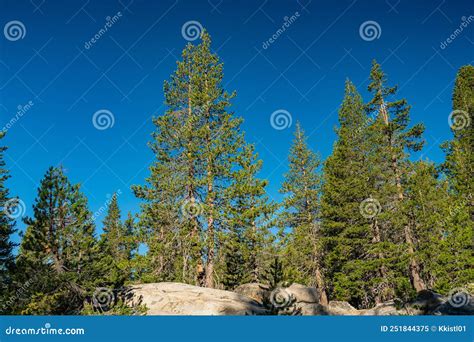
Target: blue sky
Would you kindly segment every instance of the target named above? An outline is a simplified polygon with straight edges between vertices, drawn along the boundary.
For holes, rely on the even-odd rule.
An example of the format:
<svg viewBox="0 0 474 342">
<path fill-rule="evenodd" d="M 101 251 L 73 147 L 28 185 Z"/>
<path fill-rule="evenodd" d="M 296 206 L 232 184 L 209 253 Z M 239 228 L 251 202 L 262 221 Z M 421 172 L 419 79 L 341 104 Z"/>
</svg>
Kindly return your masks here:
<svg viewBox="0 0 474 342">
<path fill-rule="evenodd" d="M 474 62 L 474 20 L 468 20 L 474 13 L 474 2 L 466 1 L 351 0 L 331 1 L 206 1 L 165 0 L 161 1 L 117 0 L 98 1 L 16 0 L 1 0 L 0 22 L 4 30 L 0 40 L 0 128 L 13 121 L 3 142 L 9 146 L 6 161 L 13 177 L 7 182 L 13 195 L 19 196 L 26 205 L 26 215 L 30 215 L 39 182 L 49 165 L 63 164 L 72 182 L 81 183 L 93 212 L 100 209 L 113 192 L 120 191 L 119 201 L 123 215 L 128 211 L 137 212 L 140 204 L 130 191 L 130 185 L 143 183 L 153 156 L 147 145 L 153 130 L 152 117 L 164 113 L 162 83 L 173 71 L 182 49 L 187 42 L 181 31 L 186 22 L 196 21 L 212 35 L 214 48 L 224 61 L 225 89 L 238 91 L 232 107 L 235 113 L 245 119 L 243 126 L 248 141 L 255 143 L 264 165 L 261 176 L 270 180 L 269 195 L 280 200 L 278 190 L 287 167 L 287 155 L 295 122 L 299 120 L 309 135 L 309 145 L 325 158 L 330 154 L 335 137 L 334 128 L 346 78 L 350 78 L 358 87 L 365 99 L 369 99 L 366 89 L 371 60 L 375 58 L 381 63 L 391 83 L 400 85 L 399 95 L 406 98 L 412 106 L 412 122 L 425 122 L 427 147 L 417 156 L 439 162 L 444 159 L 439 144 L 451 137 L 448 116 L 451 111 L 451 93 L 456 72 L 460 66 Z M 292 127 L 276 131 L 270 123 L 270 117 L 276 110 L 286 110 L 291 116 Z M 106 110 L 113 114 L 114 126 L 102 130 L 97 129 L 92 122 L 94 112 Z M 360 26 L 369 21 L 375 21 L 376 37 L 360 35 Z M 6 29 L 20 21 L 19 36 Z M 275 35 L 276 39 L 264 49 L 263 44 Z M 286 21 L 292 21 L 284 31 L 277 34 Z M 98 32 L 116 15 L 105 32 Z M 18 106 L 23 106 L 23 115 L 17 115 Z M 468 24 L 456 34 L 464 20 Z M 441 46 L 453 34 L 455 39 Z M 99 232 L 103 216 L 98 218 Z M 98 40 L 90 43 L 97 33 Z"/>
</svg>

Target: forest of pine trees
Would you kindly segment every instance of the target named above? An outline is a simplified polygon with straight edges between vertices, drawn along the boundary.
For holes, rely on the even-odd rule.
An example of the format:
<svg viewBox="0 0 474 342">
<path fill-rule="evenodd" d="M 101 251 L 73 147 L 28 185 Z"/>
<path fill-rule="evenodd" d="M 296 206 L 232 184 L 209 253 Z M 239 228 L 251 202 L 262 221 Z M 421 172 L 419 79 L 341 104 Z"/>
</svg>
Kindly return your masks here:
<svg viewBox="0 0 474 342">
<path fill-rule="evenodd" d="M 269 268 L 278 264 L 278 280 L 317 287 L 323 304 L 331 300 L 347 301 L 358 308 L 367 308 L 391 299 L 410 300 L 421 290 L 428 289 L 444 294 L 455 288 L 472 286 L 474 282 L 473 232 L 474 228 L 473 169 L 474 133 L 472 124 L 474 112 L 474 67 L 468 64 L 458 71 L 453 92 L 453 104 L 452 140 L 444 143 L 445 161 L 439 165 L 412 157 L 412 153 L 423 150 L 424 125 L 410 121 L 410 104 L 401 97 L 376 60 L 370 72 L 368 90 L 371 98 L 364 100 L 352 82 L 347 80 L 338 114 L 339 122 L 331 155 L 325 160 L 309 147 L 303 126 L 297 123 L 288 157 L 288 170 L 281 185 L 282 203 L 271 202 L 266 192 L 268 181 L 258 177 L 262 165 L 254 146 L 246 141 L 241 118 L 230 109 L 235 93 L 223 89 L 223 64 L 213 51 L 209 34 L 203 33 L 200 44 L 186 46 L 174 72 L 164 84 L 166 112 L 152 120 L 155 126 L 149 146 L 155 156 L 144 183 L 130 189 L 141 202 L 139 214 L 123 216 L 116 193 L 111 197 L 103 223 L 103 234 L 97 236 L 95 221 L 79 184 L 71 184 L 62 167 L 48 168 L 39 185 L 31 216 L 23 219 L 26 227 L 17 246 L 11 239 L 17 230 L 13 213 L 18 200 L 7 186 L 9 171 L 4 159 L 3 131 L 0 139 L 0 314 L 98 314 L 94 296 L 101 290 L 113 295 L 129 284 L 168 281 L 231 290 L 244 283 L 268 283 Z M 131 313 L 116 302 L 116 313 Z"/>
</svg>

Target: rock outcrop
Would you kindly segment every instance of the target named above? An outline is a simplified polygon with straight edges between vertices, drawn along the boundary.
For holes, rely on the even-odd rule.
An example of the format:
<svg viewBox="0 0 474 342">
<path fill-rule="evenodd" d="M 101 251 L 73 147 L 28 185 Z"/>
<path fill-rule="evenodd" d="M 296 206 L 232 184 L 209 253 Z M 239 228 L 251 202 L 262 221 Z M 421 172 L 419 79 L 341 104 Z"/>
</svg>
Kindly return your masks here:
<svg viewBox="0 0 474 342">
<path fill-rule="evenodd" d="M 265 314 L 263 307 L 250 298 L 228 291 L 200 287 L 178 283 L 165 282 L 163 283 L 156 283 L 136 285 L 130 288 L 131 297 L 130 304 L 135 304 L 139 302 L 147 307 L 147 315 L 256 315 Z"/>
<path fill-rule="evenodd" d="M 248 284 L 243 284 L 237 287 L 234 291 L 239 294 L 250 298 L 260 304 L 263 304 L 264 299 L 269 293 L 269 287 L 270 286 L 257 283 L 246 283 Z"/>
<path fill-rule="evenodd" d="M 131 305 L 141 304 L 146 306 L 148 315 L 265 315 L 270 313 L 268 306 L 271 301 L 276 298 L 268 286 L 254 283 L 241 285 L 234 292 L 200 287 L 178 283 L 151 283 L 131 286 L 128 291 L 129 295 L 127 302 Z M 460 293 L 455 297 L 447 298 L 430 291 L 421 291 L 416 300 L 409 303 L 390 301 L 379 304 L 372 308 L 359 310 L 344 301 L 330 301 L 327 306 L 319 304 L 319 294 L 317 289 L 298 284 L 293 284 L 286 288 L 278 290 L 279 301 L 273 304 L 284 308 L 286 296 L 292 308 L 283 312 L 297 313 L 303 315 L 353 315 L 357 316 L 366 315 L 474 315 L 474 298 L 466 293 Z"/>
<path fill-rule="evenodd" d="M 330 301 L 327 307 L 327 310 L 330 315 L 359 315 L 359 310 L 358 310 L 352 306 L 347 302 L 343 301 Z"/>
</svg>

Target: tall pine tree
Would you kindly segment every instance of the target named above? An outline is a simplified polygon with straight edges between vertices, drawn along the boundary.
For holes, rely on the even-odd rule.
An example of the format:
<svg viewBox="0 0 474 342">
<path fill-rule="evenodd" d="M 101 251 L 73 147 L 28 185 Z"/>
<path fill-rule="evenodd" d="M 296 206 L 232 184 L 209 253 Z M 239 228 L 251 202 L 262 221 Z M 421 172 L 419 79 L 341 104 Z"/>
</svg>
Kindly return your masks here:
<svg viewBox="0 0 474 342">
<path fill-rule="evenodd" d="M 97 254 L 97 245 L 94 236 L 94 227 L 85 197 L 80 191 L 79 185 L 72 185 L 67 178 L 61 168 L 50 167 L 41 182 L 33 208 L 34 216 L 25 220 L 27 228 L 21 244 L 18 262 L 25 277 L 35 278 L 28 290 L 34 293 L 23 306 L 23 313 L 34 314 L 53 314 L 76 313 L 81 309 L 83 301 L 94 290 L 96 282 L 99 278 L 92 266 L 96 260 Z"/>
<path fill-rule="evenodd" d="M 237 187 L 233 180 L 235 168 L 241 168 L 238 164 L 239 157 L 245 154 L 244 134 L 239 130 L 242 120 L 229 111 L 230 101 L 235 95 L 227 93 L 222 87 L 223 66 L 218 57 L 211 50 L 211 40 L 209 35 L 204 32 L 198 45 L 188 44 L 182 54 L 182 60 L 178 62 L 177 69 L 169 81 L 165 82 L 165 100 L 168 110 L 165 114 L 155 119 L 156 130 L 153 135 L 154 140 L 151 146 L 157 159 L 151 170 L 146 186 L 139 186 L 134 188 L 136 195 L 145 200 L 141 222 L 149 248 L 149 270 L 158 277 L 164 277 L 210 287 L 215 287 L 217 259 L 222 243 L 222 234 L 225 234 L 227 214 L 224 209 L 230 207 L 233 199 L 227 196 L 229 187 Z"/>
<path fill-rule="evenodd" d="M 384 255 L 379 251 L 384 248 L 380 240 L 374 239 L 375 235 L 373 228 L 378 212 L 374 212 L 364 216 L 361 212 L 361 204 L 366 202 L 374 193 L 373 185 L 370 181 L 372 169 L 368 167 L 368 161 L 371 148 L 368 138 L 369 128 L 372 122 L 366 114 L 363 101 L 352 82 L 346 81 L 344 98 L 339 111 L 339 126 L 336 131 L 337 139 L 334 145 L 332 154 L 328 157 L 324 165 L 324 178 L 321 202 L 322 232 L 324 236 L 324 264 L 331 298 L 348 301 L 356 307 L 371 307 L 375 301 L 382 301 L 380 291 L 386 281 L 381 273 L 381 264 L 386 261 Z M 369 205 L 378 205 L 370 202 Z"/>
<path fill-rule="evenodd" d="M 327 304 L 328 300 L 326 292 L 326 287 L 322 270 L 322 249 L 320 227 L 320 204 L 321 176 L 319 172 L 320 164 L 320 159 L 308 146 L 304 132 L 297 122 L 294 141 L 289 154 L 289 170 L 282 185 L 280 192 L 285 195 L 280 221 L 282 228 L 290 230 L 284 252 L 288 264 L 289 278 L 294 281 L 316 286 L 319 290 L 321 303 Z"/>
<path fill-rule="evenodd" d="M 444 164 L 444 170 L 448 176 L 454 193 L 469 206 L 472 220 L 474 220 L 474 197 L 473 193 L 474 183 L 473 179 L 474 169 L 474 86 L 474 66 L 468 65 L 459 69 L 456 79 L 453 94 L 453 111 L 450 116 L 450 123 L 454 137 L 452 141 L 443 145 L 447 153 L 446 160 Z"/>
<path fill-rule="evenodd" d="M 444 254 L 445 258 L 439 261 L 444 265 L 451 264 L 456 266 L 446 266 L 447 270 L 444 277 L 440 275 L 444 279 L 438 281 L 437 286 L 445 291 L 456 286 L 466 286 L 474 281 L 474 274 L 471 266 L 474 261 L 474 256 L 472 252 L 472 242 L 474 238 L 474 196 L 473 192 L 474 186 L 473 176 L 474 171 L 474 68 L 471 64 L 460 68 L 457 74 L 452 99 L 452 106 L 453 110 L 449 117 L 449 122 L 454 136 L 452 140 L 443 145 L 447 155 L 442 168 L 447 177 L 449 188 L 449 214 L 445 220 L 446 224 L 443 241 L 446 241 L 447 249 Z"/>
<path fill-rule="evenodd" d="M 407 163 L 410 151 L 420 151 L 423 145 L 422 136 L 424 129 L 423 124 L 417 124 L 409 129 L 409 117 L 410 107 L 405 99 L 392 99 L 396 96 L 397 88 L 387 86 L 386 76 L 378 63 L 374 61 L 371 69 L 368 89 L 374 96 L 367 106 L 368 114 L 376 117 L 375 123 L 371 127 L 372 131 L 371 140 L 375 147 L 373 158 L 369 163 L 377 168 L 378 174 L 376 180 L 378 189 L 377 198 L 385 209 L 376 225 L 377 229 L 388 238 L 390 242 L 396 243 L 401 241 L 405 243 L 409 264 L 409 274 L 412 286 L 417 291 L 426 289 L 426 285 L 420 274 L 420 268 L 415 249 L 416 242 L 413 235 L 413 228 L 404 218 L 399 215 L 400 207 L 404 200 L 403 178 L 407 170 Z"/>
<path fill-rule="evenodd" d="M 262 275 L 270 260 L 272 237 L 269 230 L 276 207 L 275 203 L 270 202 L 265 190 L 268 181 L 256 178 L 262 166 L 262 162 L 255 153 L 253 145 L 246 145 L 241 153 L 236 158 L 237 167 L 232 172 L 233 185 L 226 189 L 226 196 L 228 205 L 225 211 L 225 224 L 223 248 L 222 252 L 224 265 L 222 277 L 225 286 L 231 289 L 241 284 L 251 282 L 257 283 L 262 280 Z"/>
<path fill-rule="evenodd" d="M 121 216 L 116 193 L 112 197 L 108 206 L 108 211 L 103 223 L 103 233 L 101 237 L 100 244 L 102 256 L 101 264 L 103 268 L 102 272 L 106 275 L 104 280 L 107 285 L 111 285 L 117 288 L 121 286 L 127 281 L 131 279 L 131 264 L 132 252 L 135 247 L 134 238 L 134 225 L 133 218 L 130 213 L 125 224 L 121 222 Z"/>
<path fill-rule="evenodd" d="M 3 304 L 7 302 L 7 298 L 11 289 L 12 281 L 12 275 L 15 263 L 13 252 L 15 245 L 11 239 L 16 230 L 15 227 L 15 223 L 12 215 L 13 211 L 18 210 L 15 206 L 15 202 L 16 200 L 10 197 L 8 188 L 6 186 L 6 182 L 9 177 L 9 173 L 6 168 L 6 164 L 4 158 L 4 154 L 7 148 L 4 146 L 0 146 L 0 300 Z M 0 314 L 6 313 L 9 308 L 2 304 L 0 307 Z M 0 131 L 0 140 L 4 138 L 6 132 Z"/>
<path fill-rule="evenodd" d="M 431 163 L 420 161 L 411 165 L 406 184 L 406 199 L 403 204 L 403 215 L 414 228 L 413 232 L 416 242 L 415 249 L 421 265 L 421 273 L 430 289 L 447 295 L 455 287 L 466 287 L 474 278 L 474 271 L 471 267 L 474 263 L 472 251 L 472 239 L 473 229 L 472 222 L 470 222 L 468 208 L 465 202 L 459 201 L 450 193 L 447 181 L 439 178 L 435 166 Z"/>
</svg>

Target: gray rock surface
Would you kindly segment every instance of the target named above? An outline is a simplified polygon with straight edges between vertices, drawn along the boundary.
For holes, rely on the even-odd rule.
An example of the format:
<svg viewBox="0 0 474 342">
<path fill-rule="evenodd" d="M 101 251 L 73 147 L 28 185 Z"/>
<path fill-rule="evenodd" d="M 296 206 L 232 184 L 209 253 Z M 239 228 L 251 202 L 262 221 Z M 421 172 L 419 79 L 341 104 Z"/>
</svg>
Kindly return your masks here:
<svg viewBox="0 0 474 342">
<path fill-rule="evenodd" d="M 266 296 L 268 295 L 269 291 L 269 287 L 270 286 L 257 283 L 246 283 L 248 284 L 243 284 L 237 287 L 234 291 L 235 292 L 242 295 L 250 298 L 257 302 L 257 303 L 262 304 L 265 297 Z"/>
<path fill-rule="evenodd" d="M 228 291 L 200 287 L 179 283 L 164 282 L 162 283 L 156 283 L 136 285 L 131 287 L 130 291 L 133 295 L 131 300 L 131 304 L 140 302 L 148 308 L 147 315 L 251 315 L 264 314 L 265 310 L 256 302 L 250 298 Z"/>
<path fill-rule="evenodd" d="M 319 293 L 317 289 L 313 287 L 310 287 L 295 283 L 285 289 L 287 290 L 286 291 L 293 295 L 296 299 L 297 303 L 307 303 L 318 304 L 319 302 Z"/>
<path fill-rule="evenodd" d="M 352 306 L 347 302 L 343 301 L 330 301 L 327 307 L 328 314 L 333 315 L 359 315 L 359 310 L 358 310 Z"/>
<path fill-rule="evenodd" d="M 200 287 L 179 283 L 164 282 L 158 283 L 134 285 L 129 288 L 130 295 L 127 302 L 131 305 L 138 304 L 146 305 L 148 315 L 264 315 L 269 313 L 264 304 L 266 299 L 271 298 L 271 292 L 267 286 L 254 283 L 241 285 L 234 292 Z M 294 308 L 301 315 L 354 315 L 358 316 L 375 315 L 474 315 L 474 298 L 465 292 L 447 298 L 428 290 L 419 292 L 417 300 L 403 304 L 392 301 L 379 304 L 372 308 L 360 310 L 343 301 L 330 301 L 327 306 L 319 304 L 319 294 L 316 288 L 308 287 L 298 284 L 294 284 L 283 289 L 292 299 L 288 312 L 295 312 Z"/>
</svg>

